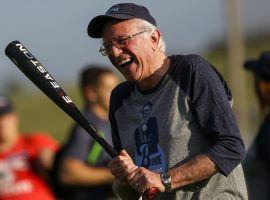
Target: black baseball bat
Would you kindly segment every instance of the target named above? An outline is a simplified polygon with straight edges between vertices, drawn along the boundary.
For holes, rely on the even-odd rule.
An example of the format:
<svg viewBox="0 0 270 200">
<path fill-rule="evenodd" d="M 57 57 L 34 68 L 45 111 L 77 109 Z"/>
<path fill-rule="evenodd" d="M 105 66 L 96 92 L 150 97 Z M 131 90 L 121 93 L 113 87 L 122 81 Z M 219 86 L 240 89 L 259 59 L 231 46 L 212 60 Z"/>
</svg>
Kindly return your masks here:
<svg viewBox="0 0 270 200">
<path fill-rule="evenodd" d="M 97 131 L 88 121 L 82 114 L 80 111 L 70 98 L 45 68 L 27 49 L 21 42 L 17 41 L 13 41 L 6 46 L 5 53 L 11 60 L 31 81 L 45 94 L 67 114 L 77 122 L 81 127 L 85 129 L 87 133 L 95 139 L 105 150 L 112 158 L 117 157 L 118 153 Z M 154 199 L 157 193 L 158 192 L 156 188 L 150 188 L 143 196 L 147 199 Z"/>
<path fill-rule="evenodd" d="M 5 53 L 11 60 L 40 90 L 44 93 L 56 104 L 67 114 L 72 118 L 92 136 L 106 151 L 112 158 L 118 155 L 117 151 L 106 141 L 88 121 L 83 115 L 71 99 L 60 86 L 56 81 L 43 66 L 27 49 L 20 41 L 14 41 L 6 46 Z"/>
</svg>

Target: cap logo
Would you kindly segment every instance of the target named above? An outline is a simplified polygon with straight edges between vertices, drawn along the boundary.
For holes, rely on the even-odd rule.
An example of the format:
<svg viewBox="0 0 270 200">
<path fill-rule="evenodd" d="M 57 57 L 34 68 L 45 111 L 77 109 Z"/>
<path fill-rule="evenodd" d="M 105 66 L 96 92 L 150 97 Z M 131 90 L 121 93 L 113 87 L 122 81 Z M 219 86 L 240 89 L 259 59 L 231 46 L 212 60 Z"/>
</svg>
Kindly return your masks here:
<svg viewBox="0 0 270 200">
<path fill-rule="evenodd" d="M 114 12 L 118 12 L 119 11 L 119 7 L 115 6 L 111 7 L 106 13 L 107 14 Z"/>
</svg>

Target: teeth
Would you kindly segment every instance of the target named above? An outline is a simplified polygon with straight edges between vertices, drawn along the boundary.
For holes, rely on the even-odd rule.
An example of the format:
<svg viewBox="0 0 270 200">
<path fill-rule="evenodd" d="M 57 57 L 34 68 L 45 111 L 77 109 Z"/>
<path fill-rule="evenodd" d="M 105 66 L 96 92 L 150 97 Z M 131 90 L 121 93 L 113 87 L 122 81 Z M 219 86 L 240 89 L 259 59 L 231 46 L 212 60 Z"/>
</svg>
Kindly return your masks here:
<svg viewBox="0 0 270 200">
<path fill-rule="evenodd" d="M 130 61 L 132 59 L 128 58 L 126 59 L 125 59 L 118 63 L 119 67 L 120 66 Z"/>
</svg>

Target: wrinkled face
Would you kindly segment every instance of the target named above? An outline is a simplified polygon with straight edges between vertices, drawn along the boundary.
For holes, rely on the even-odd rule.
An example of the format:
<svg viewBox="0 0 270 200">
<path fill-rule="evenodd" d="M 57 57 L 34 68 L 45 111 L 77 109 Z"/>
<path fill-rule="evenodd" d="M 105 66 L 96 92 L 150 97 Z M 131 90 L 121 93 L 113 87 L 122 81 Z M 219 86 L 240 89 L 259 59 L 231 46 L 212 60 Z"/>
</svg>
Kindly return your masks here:
<svg viewBox="0 0 270 200">
<path fill-rule="evenodd" d="M 109 73 L 106 73 L 101 75 L 98 81 L 97 87 L 95 91 L 96 91 L 96 100 L 100 107 L 102 107 L 104 110 L 109 111 L 109 105 L 110 95 L 112 91 L 119 83 L 119 81 L 117 77 L 113 74 Z"/>
<path fill-rule="evenodd" d="M 9 114 L 0 115 L 0 144 L 8 141 L 12 139 L 17 136 L 18 120 L 17 115 L 14 113 L 7 113 Z"/>
<path fill-rule="evenodd" d="M 154 58 L 154 49 L 156 49 L 156 43 L 151 36 L 150 30 L 149 30 L 130 39 L 120 48 L 113 45 L 111 50 L 108 56 L 112 64 L 122 73 L 125 78 L 129 81 L 140 83 L 149 77 L 152 73 L 151 69 Z M 108 21 L 105 25 L 103 29 L 103 42 L 108 43 L 112 41 L 116 41 L 138 33 L 144 30 L 140 28 L 137 20 L 131 19 L 132 20 L 116 21 Z"/>
</svg>

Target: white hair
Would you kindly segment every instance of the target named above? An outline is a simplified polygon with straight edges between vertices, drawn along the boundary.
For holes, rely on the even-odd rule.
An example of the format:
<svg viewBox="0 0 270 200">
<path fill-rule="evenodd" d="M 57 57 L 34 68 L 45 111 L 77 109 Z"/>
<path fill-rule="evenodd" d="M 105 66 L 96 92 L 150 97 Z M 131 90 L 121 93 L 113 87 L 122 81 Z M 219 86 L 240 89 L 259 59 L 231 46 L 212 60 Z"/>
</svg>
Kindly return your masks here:
<svg viewBox="0 0 270 200">
<path fill-rule="evenodd" d="M 151 34 L 157 29 L 158 29 L 158 27 L 152 24 L 147 21 L 140 19 L 136 18 L 135 21 L 136 19 L 139 23 L 139 29 L 149 29 Z M 158 44 L 159 50 L 163 53 L 167 52 L 166 51 L 166 45 L 163 39 L 162 35 L 161 34 L 160 39 Z"/>
</svg>

